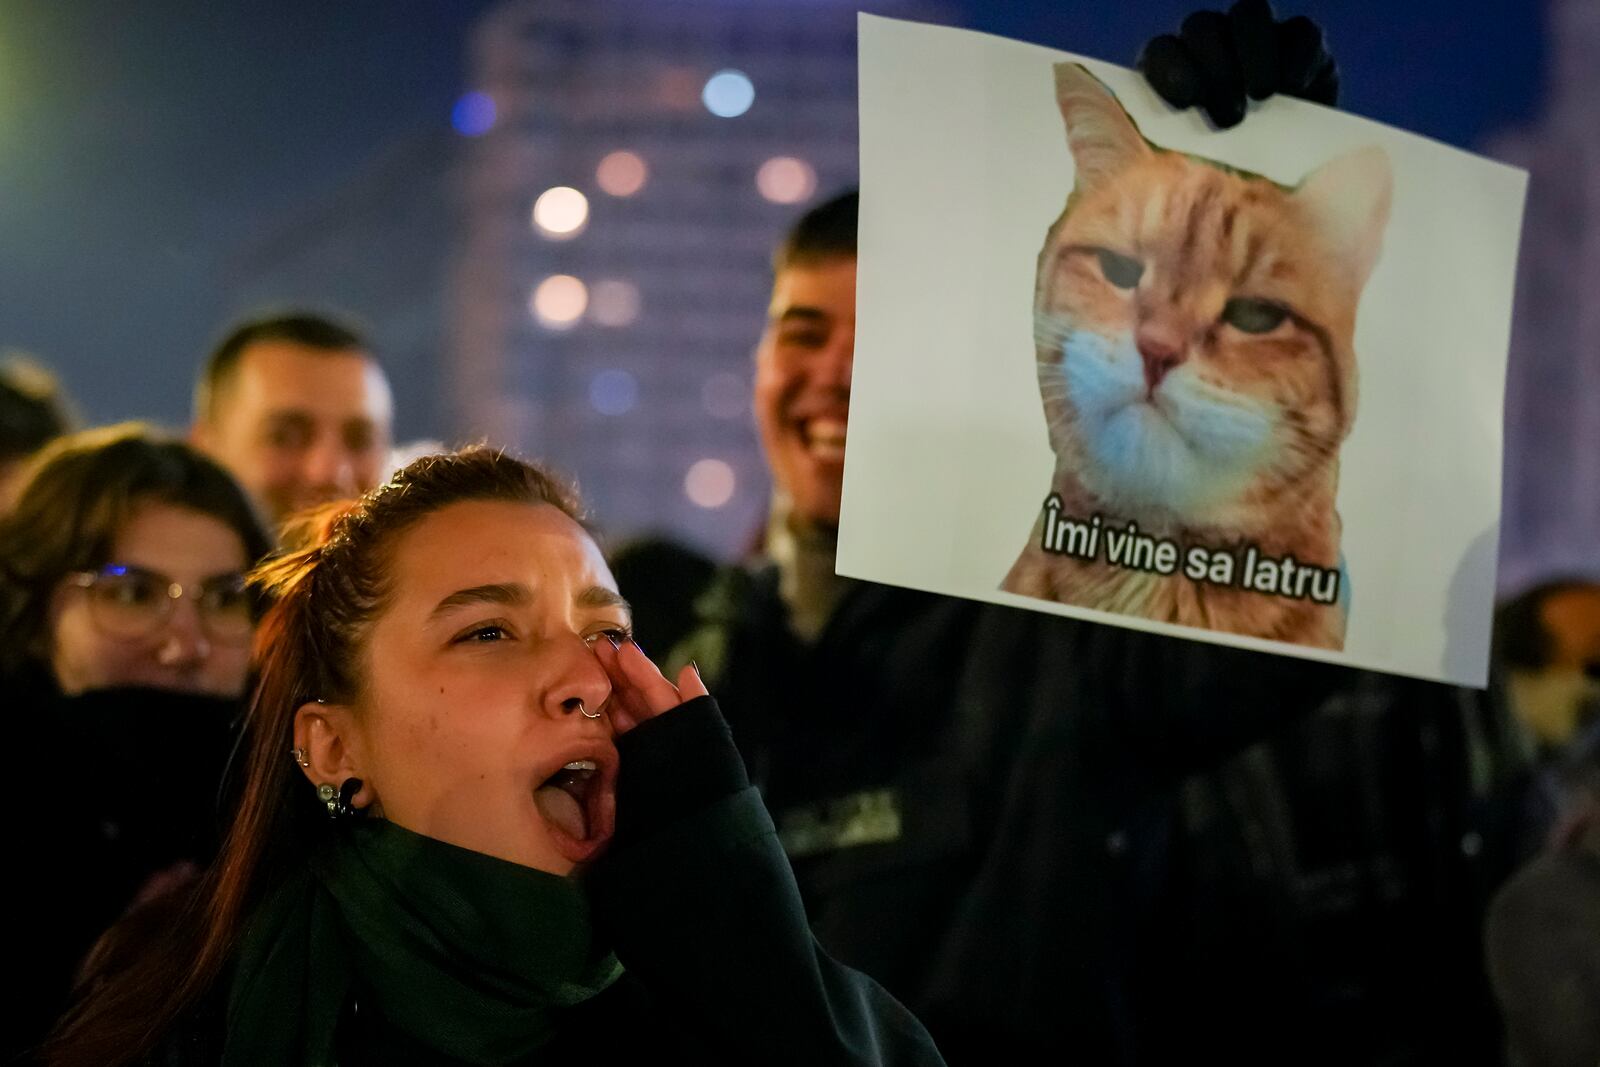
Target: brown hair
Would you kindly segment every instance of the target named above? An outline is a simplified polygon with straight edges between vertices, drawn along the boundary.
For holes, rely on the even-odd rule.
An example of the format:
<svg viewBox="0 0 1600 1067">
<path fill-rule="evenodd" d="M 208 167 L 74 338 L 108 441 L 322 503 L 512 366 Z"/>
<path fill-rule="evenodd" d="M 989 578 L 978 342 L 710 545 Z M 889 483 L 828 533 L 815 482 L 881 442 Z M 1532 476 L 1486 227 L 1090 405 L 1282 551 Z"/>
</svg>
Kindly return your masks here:
<svg viewBox="0 0 1600 1067">
<path fill-rule="evenodd" d="M 58 380 L 47 368 L 20 352 L 0 352 L 0 465 L 27 458 L 52 440 L 70 431 L 78 419 Z"/>
<path fill-rule="evenodd" d="M 1493 659 L 1496 664 L 1516 670 L 1533 671 L 1548 667 L 1559 651 L 1556 636 L 1549 631 L 1544 615 L 1545 603 L 1556 596 L 1579 590 L 1600 588 L 1600 580 L 1577 576 L 1564 576 L 1542 582 L 1499 604 L 1495 610 L 1493 630 Z"/>
<path fill-rule="evenodd" d="M 141 423 L 128 423 L 80 432 L 56 439 L 34 458 L 12 511 L 0 521 L 0 671 L 9 674 L 43 653 L 48 603 L 60 580 L 70 573 L 106 564 L 113 540 L 139 506 L 154 502 L 189 508 L 219 520 L 240 537 L 250 566 L 267 553 L 271 542 L 245 494 L 223 468 L 188 445 Z"/>
<path fill-rule="evenodd" d="M 377 362 L 359 328 L 332 315 L 304 310 L 291 310 L 264 315 L 236 323 L 216 345 L 208 357 L 197 380 L 194 395 L 194 416 L 197 422 L 213 422 L 217 420 L 220 399 L 231 385 L 246 350 L 254 344 L 269 342 L 288 342 L 318 353 L 358 353 L 364 358 Z"/>
<path fill-rule="evenodd" d="M 857 242 L 859 195 L 853 187 L 806 211 L 788 231 L 773 255 L 773 270 L 775 275 L 795 266 L 810 266 L 836 259 L 855 259 L 857 255 Z"/>
<path fill-rule="evenodd" d="M 577 520 L 582 516 L 574 490 L 544 470 L 488 448 L 474 448 L 420 458 L 353 504 L 329 505 L 300 519 L 290 534 L 292 550 L 260 566 L 251 578 L 273 602 L 258 630 L 253 657 L 258 676 L 241 740 L 243 786 L 219 857 L 192 893 L 184 916 L 136 955 L 122 948 L 91 962 L 77 1001 L 45 1051 L 51 1064 L 116 1064 L 139 1060 L 213 988 L 250 911 L 278 879 L 304 862 L 307 846 L 328 828 L 326 816 L 289 757 L 295 711 L 311 699 L 350 703 L 360 691 L 360 651 L 369 628 L 387 603 L 392 552 L 401 535 L 432 513 L 460 501 L 496 501 L 552 505 Z"/>
</svg>

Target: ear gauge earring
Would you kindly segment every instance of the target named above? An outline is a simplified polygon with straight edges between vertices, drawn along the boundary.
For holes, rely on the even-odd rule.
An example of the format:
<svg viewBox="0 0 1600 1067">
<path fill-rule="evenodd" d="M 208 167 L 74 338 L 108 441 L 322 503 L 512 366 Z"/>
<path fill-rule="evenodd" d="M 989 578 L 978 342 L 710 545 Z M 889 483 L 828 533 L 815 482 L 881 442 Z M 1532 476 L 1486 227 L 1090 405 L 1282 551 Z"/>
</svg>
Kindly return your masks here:
<svg viewBox="0 0 1600 1067">
<path fill-rule="evenodd" d="M 317 795 L 320 802 L 324 804 L 331 819 L 339 820 L 364 814 L 353 806 L 353 799 L 363 786 L 363 780 L 353 777 L 347 779 L 336 789 L 331 783 L 321 783 L 317 789 Z"/>
<path fill-rule="evenodd" d="M 333 814 L 335 818 L 349 818 L 362 813 L 353 806 L 353 799 L 363 786 L 363 782 L 360 778 L 351 777 L 344 780 L 339 790 Z"/>
</svg>

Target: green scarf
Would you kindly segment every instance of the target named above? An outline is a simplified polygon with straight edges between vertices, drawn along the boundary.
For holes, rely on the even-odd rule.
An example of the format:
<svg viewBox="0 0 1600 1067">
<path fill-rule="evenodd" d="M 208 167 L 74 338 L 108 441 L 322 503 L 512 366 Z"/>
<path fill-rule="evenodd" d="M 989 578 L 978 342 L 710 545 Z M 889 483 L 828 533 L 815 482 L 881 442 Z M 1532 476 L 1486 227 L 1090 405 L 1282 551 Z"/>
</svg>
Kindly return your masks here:
<svg viewBox="0 0 1600 1067">
<path fill-rule="evenodd" d="M 224 1067 L 247 1063 L 336 1064 L 335 1032 L 351 997 L 373 1005 L 392 1025 L 437 1052 L 474 1064 L 506 1063 L 530 1055 L 552 1038 L 560 1010 L 593 997 L 621 975 L 621 964 L 594 944 L 587 901 L 574 881 L 427 838 L 374 818 L 338 828 L 334 840 L 316 852 L 307 868 L 271 895 L 249 920 L 237 955 L 228 1006 Z"/>
</svg>

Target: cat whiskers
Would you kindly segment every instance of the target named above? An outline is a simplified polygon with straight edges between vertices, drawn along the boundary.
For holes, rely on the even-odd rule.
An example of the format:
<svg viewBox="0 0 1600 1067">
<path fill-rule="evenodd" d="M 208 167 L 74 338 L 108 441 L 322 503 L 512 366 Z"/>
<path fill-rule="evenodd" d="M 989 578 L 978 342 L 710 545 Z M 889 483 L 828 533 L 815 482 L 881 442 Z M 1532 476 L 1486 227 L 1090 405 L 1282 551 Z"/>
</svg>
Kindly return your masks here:
<svg viewBox="0 0 1600 1067">
<path fill-rule="evenodd" d="M 1043 311 L 1035 311 L 1033 332 L 1036 345 L 1059 356 L 1062 346 L 1066 339 L 1073 331 L 1073 327 L 1063 316 Z"/>
</svg>

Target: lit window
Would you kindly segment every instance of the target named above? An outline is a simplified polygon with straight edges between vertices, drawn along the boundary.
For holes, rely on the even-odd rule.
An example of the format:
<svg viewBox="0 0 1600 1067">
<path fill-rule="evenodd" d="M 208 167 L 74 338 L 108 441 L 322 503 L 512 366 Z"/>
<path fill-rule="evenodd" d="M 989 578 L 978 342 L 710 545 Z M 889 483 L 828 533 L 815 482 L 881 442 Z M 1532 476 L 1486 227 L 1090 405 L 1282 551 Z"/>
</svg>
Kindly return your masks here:
<svg viewBox="0 0 1600 1067">
<path fill-rule="evenodd" d="M 774 157 L 763 163 L 756 175 L 757 189 L 765 199 L 774 203 L 790 205 L 800 203 L 810 198 L 816 189 L 817 181 L 814 169 L 805 161 L 791 157 Z"/>
<path fill-rule="evenodd" d="M 720 508 L 732 500 L 736 487 L 736 477 L 730 465 L 723 461 L 709 458 L 697 461 L 689 468 L 684 481 L 684 491 L 689 500 L 697 506 L 708 509 Z"/>
<path fill-rule="evenodd" d="M 581 280 L 569 275 L 552 275 L 541 281 L 534 291 L 530 300 L 530 309 L 535 319 L 547 328 L 559 330 L 569 329 L 579 321 L 585 312 L 588 302 L 587 288 Z"/>
<path fill-rule="evenodd" d="M 629 197 L 640 191 L 648 179 L 649 173 L 647 165 L 642 157 L 632 151 L 620 150 L 606 155 L 599 163 L 596 173 L 596 182 L 603 191 L 614 197 Z"/>
<path fill-rule="evenodd" d="M 744 114 L 754 103 L 755 91 L 751 80 L 742 72 L 730 69 L 718 72 L 708 79 L 702 91 L 701 98 L 707 110 L 718 117 L 731 118 Z"/>
<path fill-rule="evenodd" d="M 559 186 L 547 190 L 538 197 L 533 206 L 532 221 L 534 227 L 546 236 L 556 239 L 565 239 L 576 236 L 582 231 L 588 219 L 589 211 L 588 200 L 579 190 L 570 187 Z"/>
</svg>

